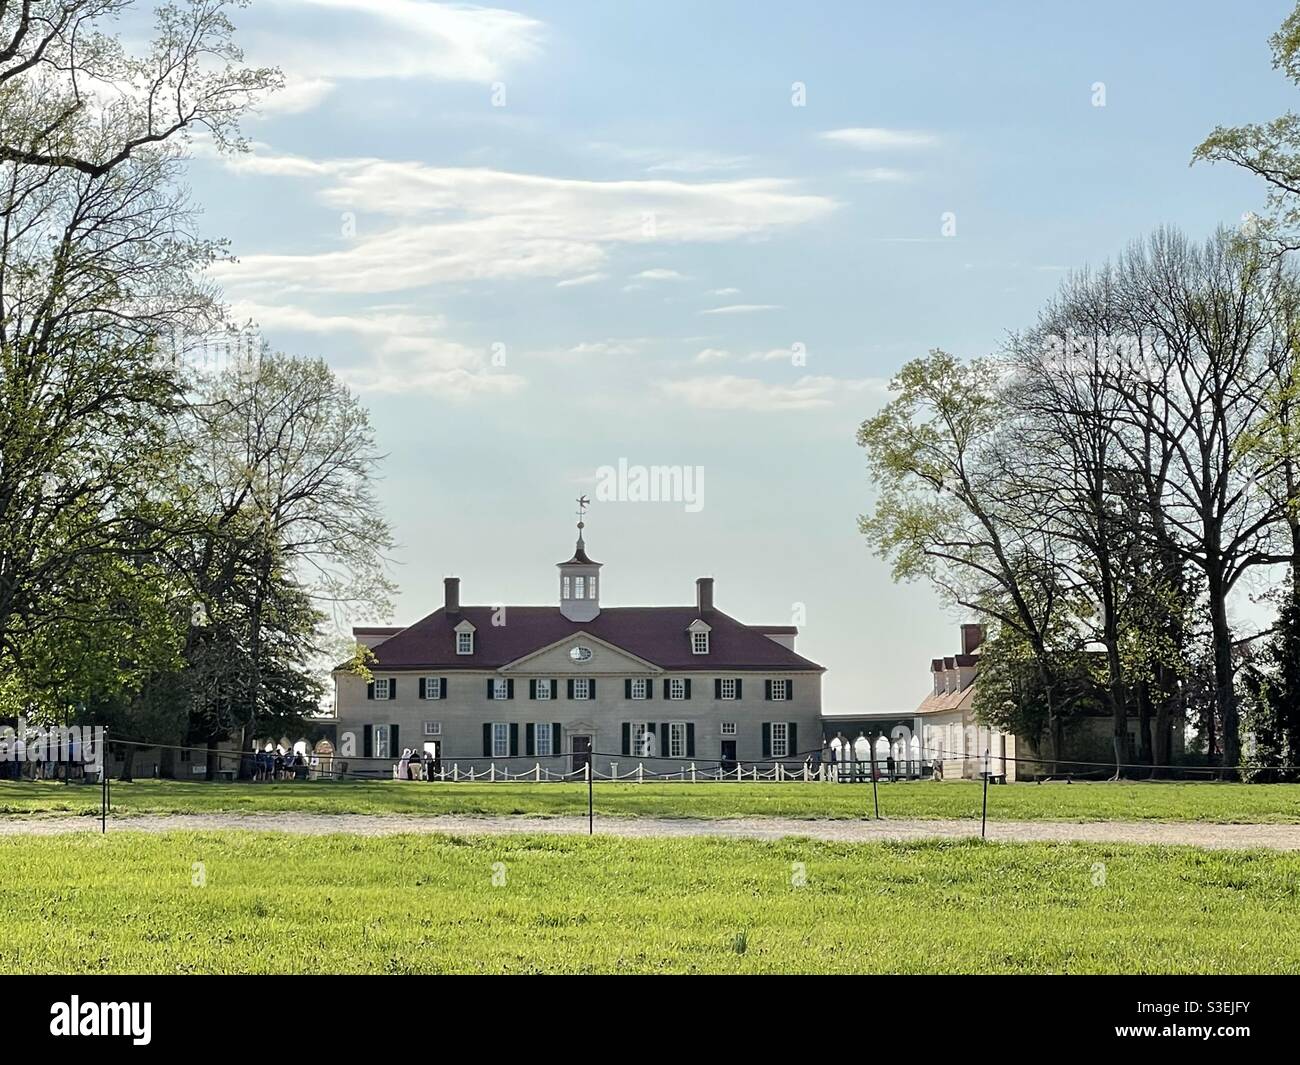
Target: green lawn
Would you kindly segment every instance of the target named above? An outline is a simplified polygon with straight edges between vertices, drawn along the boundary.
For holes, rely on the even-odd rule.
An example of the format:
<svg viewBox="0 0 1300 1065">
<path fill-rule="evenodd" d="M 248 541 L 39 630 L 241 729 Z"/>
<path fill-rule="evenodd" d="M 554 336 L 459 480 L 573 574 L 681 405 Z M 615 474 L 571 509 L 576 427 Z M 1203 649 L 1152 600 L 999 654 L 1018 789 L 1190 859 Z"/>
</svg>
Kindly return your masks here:
<svg viewBox="0 0 1300 1065">
<path fill-rule="evenodd" d="M 299 837 L 265 833 L 223 832 L 0 837 L 0 905 L 12 916 L 0 937 L 0 970 L 12 972 L 827 972 L 1300 972 L 1300 939 L 1290 933 L 1300 901 L 1300 855 L 1107 845 L 988 844 L 979 841 L 845 845 L 789 839 L 778 842 L 594 837 Z M 205 885 L 192 885 L 200 862 Z"/>
<path fill-rule="evenodd" d="M 119 816 L 149 813 L 297 811 L 372 814 L 586 814 L 587 792 L 584 784 L 427 784 L 398 782 L 242 784 L 148 781 L 112 785 L 113 814 Z M 1300 821 L 1300 785 L 1256 785 L 1200 782 L 1196 783 L 1090 783 L 1014 784 L 989 788 L 989 818 L 996 820 L 1151 820 L 1255 823 Z M 810 818 L 858 818 L 871 808 L 870 785 L 710 783 L 706 784 L 596 784 L 595 796 L 597 815 L 720 818 L 747 816 Z M 956 781 L 881 784 L 881 812 L 886 817 L 971 818 L 980 816 L 981 785 Z M 99 814 L 100 794 L 96 786 L 0 782 L 0 814 Z"/>
</svg>

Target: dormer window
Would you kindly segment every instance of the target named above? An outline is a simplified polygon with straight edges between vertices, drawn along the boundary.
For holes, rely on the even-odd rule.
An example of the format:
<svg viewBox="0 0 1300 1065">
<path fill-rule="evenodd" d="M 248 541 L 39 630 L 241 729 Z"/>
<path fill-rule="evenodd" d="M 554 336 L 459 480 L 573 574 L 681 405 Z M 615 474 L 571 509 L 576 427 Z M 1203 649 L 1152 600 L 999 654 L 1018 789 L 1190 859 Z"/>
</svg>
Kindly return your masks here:
<svg viewBox="0 0 1300 1065">
<path fill-rule="evenodd" d="M 691 634 L 691 645 L 692 653 L 698 655 L 707 655 L 709 652 L 709 633 L 706 631 L 696 631 Z"/>
<path fill-rule="evenodd" d="M 461 632 L 456 634 L 457 638 L 457 654 L 464 655 L 469 655 L 473 654 L 474 633 L 470 632 Z"/>
</svg>

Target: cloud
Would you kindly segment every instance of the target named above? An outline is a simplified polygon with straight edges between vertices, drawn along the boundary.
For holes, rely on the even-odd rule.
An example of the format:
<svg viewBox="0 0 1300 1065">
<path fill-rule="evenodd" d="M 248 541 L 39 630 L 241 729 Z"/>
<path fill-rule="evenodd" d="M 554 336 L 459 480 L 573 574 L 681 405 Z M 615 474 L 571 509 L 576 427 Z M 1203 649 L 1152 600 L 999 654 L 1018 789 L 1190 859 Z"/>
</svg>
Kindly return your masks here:
<svg viewBox="0 0 1300 1065">
<path fill-rule="evenodd" d="M 320 102 L 341 82 L 381 78 L 489 83 L 502 79 L 508 71 L 540 54 L 544 35 L 544 24 L 526 15 L 502 9 L 465 4 L 428 3 L 421 0 L 261 0 L 241 24 L 240 38 L 251 61 L 278 64 L 286 74 L 286 89 L 278 103 L 274 97 L 263 110 L 286 112 L 306 111 Z"/>
<path fill-rule="evenodd" d="M 762 412 L 809 409 L 829 406 L 847 391 L 859 391 L 881 385 L 873 379 L 849 380 L 827 376 L 805 376 L 789 384 L 771 384 L 757 379 L 730 375 L 717 375 L 666 382 L 662 387 L 669 395 L 682 400 L 694 407 L 705 409 Z"/>
<path fill-rule="evenodd" d="M 899 169 L 884 167 L 876 167 L 859 171 L 855 171 L 853 176 L 861 180 L 872 183 L 901 183 L 909 180 L 911 175 L 907 172 Z"/>
<path fill-rule="evenodd" d="M 933 146 L 938 143 L 938 138 L 932 133 L 914 130 L 901 130 L 873 127 L 861 128 L 845 128 L 821 132 L 819 136 L 824 140 L 864 151 L 873 151 L 920 148 Z"/>
<path fill-rule="evenodd" d="M 605 279 L 607 275 L 601 272 L 594 272 L 575 277 L 562 280 L 556 283 L 556 287 L 559 288 L 582 286 L 598 282 Z"/>
<path fill-rule="evenodd" d="M 781 309 L 782 305 L 766 304 L 733 304 L 702 310 L 700 314 L 715 315 L 724 315 L 753 313 L 771 310 Z"/>
<path fill-rule="evenodd" d="M 727 287 L 710 290 L 708 294 L 716 296 L 728 296 L 739 295 L 742 290 L 734 287 Z"/>
<path fill-rule="evenodd" d="M 600 272 L 612 247 L 629 244 L 720 242 L 752 237 L 823 218 L 836 208 L 835 200 L 800 192 L 790 180 L 762 178 L 702 183 L 669 180 L 599 181 L 561 178 L 480 168 L 448 168 L 364 158 L 326 161 L 253 153 L 222 161 L 236 173 L 290 177 L 318 182 L 317 197 L 325 206 L 357 216 L 357 236 L 332 249 L 317 252 L 244 255 L 239 263 L 219 263 L 212 271 L 222 283 L 274 285 L 335 292 L 398 292 L 437 283 L 548 277 L 583 277 Z"/>
<path fill-rule="evenodd" d="M 687 276 L 675 270 L 662 268 L 655 268 L 642 271 L 632 276 L 634 280 L 638 279 L 650 281 L 667 281 L 688 280 Z"/>
<path fill-rule="evenodd" d="M 726 360 L 730 358 L 730 352 L 724 349 L 706 348 L 696 354 L 695 361 L 699 362 L 722 361 Z"/>
<path fill-rule="evenodd" d="M 638 165 L 647 173 L 662 173 L 695 174 L 733 171 L 741 169 L 753 162 L 752 157 L 744 155 L 727 155 L 711 151 L 673 151 L 659 148 L 631 147 L 609 142 L 593 142 L 588 146 L 599 154 Z"/>
<path fill-rule="evenodd" d="M 410 313 L 401 308 L 379 307 L 356 313 L 320 313 L 304 307 L 280 303 L 271 305 L 237 300 L 230 309 L 236 319 L 250 319 L 262 328 L 321 335 L 349 333 L 359 338 L 365 361 L 357 365 L 334 367 L 338 376 L 358 391 L 395 394 L 418 393 L 459 400 L 474 395 L 511 393 L 525 386 L 524 378 L 492 368 L 489 352 L 439 336 L 445 321 L 439 316 Z"/>
</svg>

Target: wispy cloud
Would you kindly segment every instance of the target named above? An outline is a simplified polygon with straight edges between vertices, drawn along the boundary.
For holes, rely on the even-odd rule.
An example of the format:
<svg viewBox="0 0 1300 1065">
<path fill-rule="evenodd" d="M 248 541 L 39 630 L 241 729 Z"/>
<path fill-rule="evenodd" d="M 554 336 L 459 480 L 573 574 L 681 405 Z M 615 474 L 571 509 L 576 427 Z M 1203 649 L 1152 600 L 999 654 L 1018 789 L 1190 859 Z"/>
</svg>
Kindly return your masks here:
<svg viewBox="0 0 1300 1065">
<path fill-rule="evenodd" d="M 900 169 L 884 167 L 876 167 L 853 172 L 853 176 L 860 180 L 871 183 L 901 183 L 910 180 L 911 176 L 908 172 Z"/>
<path fill-rule="evenodd" d="M 782 309 L 782 305 L 770 304 L 731 304 L 703 310 L 699 313 L 707 315 L 726 315 L 756 313 L 765 311 Z"/>
<path fill-rule="evenodd" d="M 641 271 L 631 277 L 635 280 L 658 281 L 672 281 L 689 280 L 688 276 L 672 269 L 662 268 L 654 268 Z"/>
<path fill-rule="evenodd" d="M 937 136 L 926 131 L 893 129 L 874 127 L 855 127 L 825 131 L 820 134 L 820 139 L 864 151 L 874 151 L 925 148 L 936 145 L 938 141 Z"/>
<path fill-rule="evenodd" d="M 605 279 L 607 275 L 601 272 L 594 272 L 579 276 L 562 280 L 556 283 L 556 287 L 559 288 L 582 286 L 598 282 Z"/>
<path fill-rule="evenodd" d="M 884 385 L 872 379 L 853 380 L 824 376 L 804 376 L 789 384 L 768 383 L 755 378 L 719 374 L 667 382 L 662 386 L 668 394 L 695 407 L 712 410 L 761 412 L 803 410 L 829 406 L 847 392 L 858 392 Z"/>
</svg>

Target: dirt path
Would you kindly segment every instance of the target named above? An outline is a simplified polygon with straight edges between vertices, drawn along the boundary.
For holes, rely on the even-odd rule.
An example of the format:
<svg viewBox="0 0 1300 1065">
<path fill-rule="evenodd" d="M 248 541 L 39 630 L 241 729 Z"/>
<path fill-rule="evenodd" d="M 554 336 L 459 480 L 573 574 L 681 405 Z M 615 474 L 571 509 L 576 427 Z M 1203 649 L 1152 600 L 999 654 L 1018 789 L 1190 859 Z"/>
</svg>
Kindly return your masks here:
<svg viewBox="0 0 1300 1065">
<path fill-rule="evenodd" d="M 501 817 L 368 815 L 292 813 L 244 814 L 146 815 L 109 819 L 109 831 L 169 832 L 237 829 L 308 834 L 339 833 L 372 836 L 413 833 L 488 834 L 511 833 L 586 834 L 588 821 L 581 817 Z M 805 820 L 774 818 L 748 818 L 724 820 L 596 818 L 596 833 L 631 838 L 697 836 L 767 839 L 795 836 L 846 842 L 978 837 L 979 822 L 960 820 Z M 1300 850 L 1300 824 L 1217 824 L 1146 822 L 998 822 L 988 824 L 988 839 L 1006 841 L 1067 841 L 1193 845 L 1211 848 Z M 88 817 L 0 818 L 0 835 L 48 835 L 100 831 L 100 820 Z"/>
</svg>

